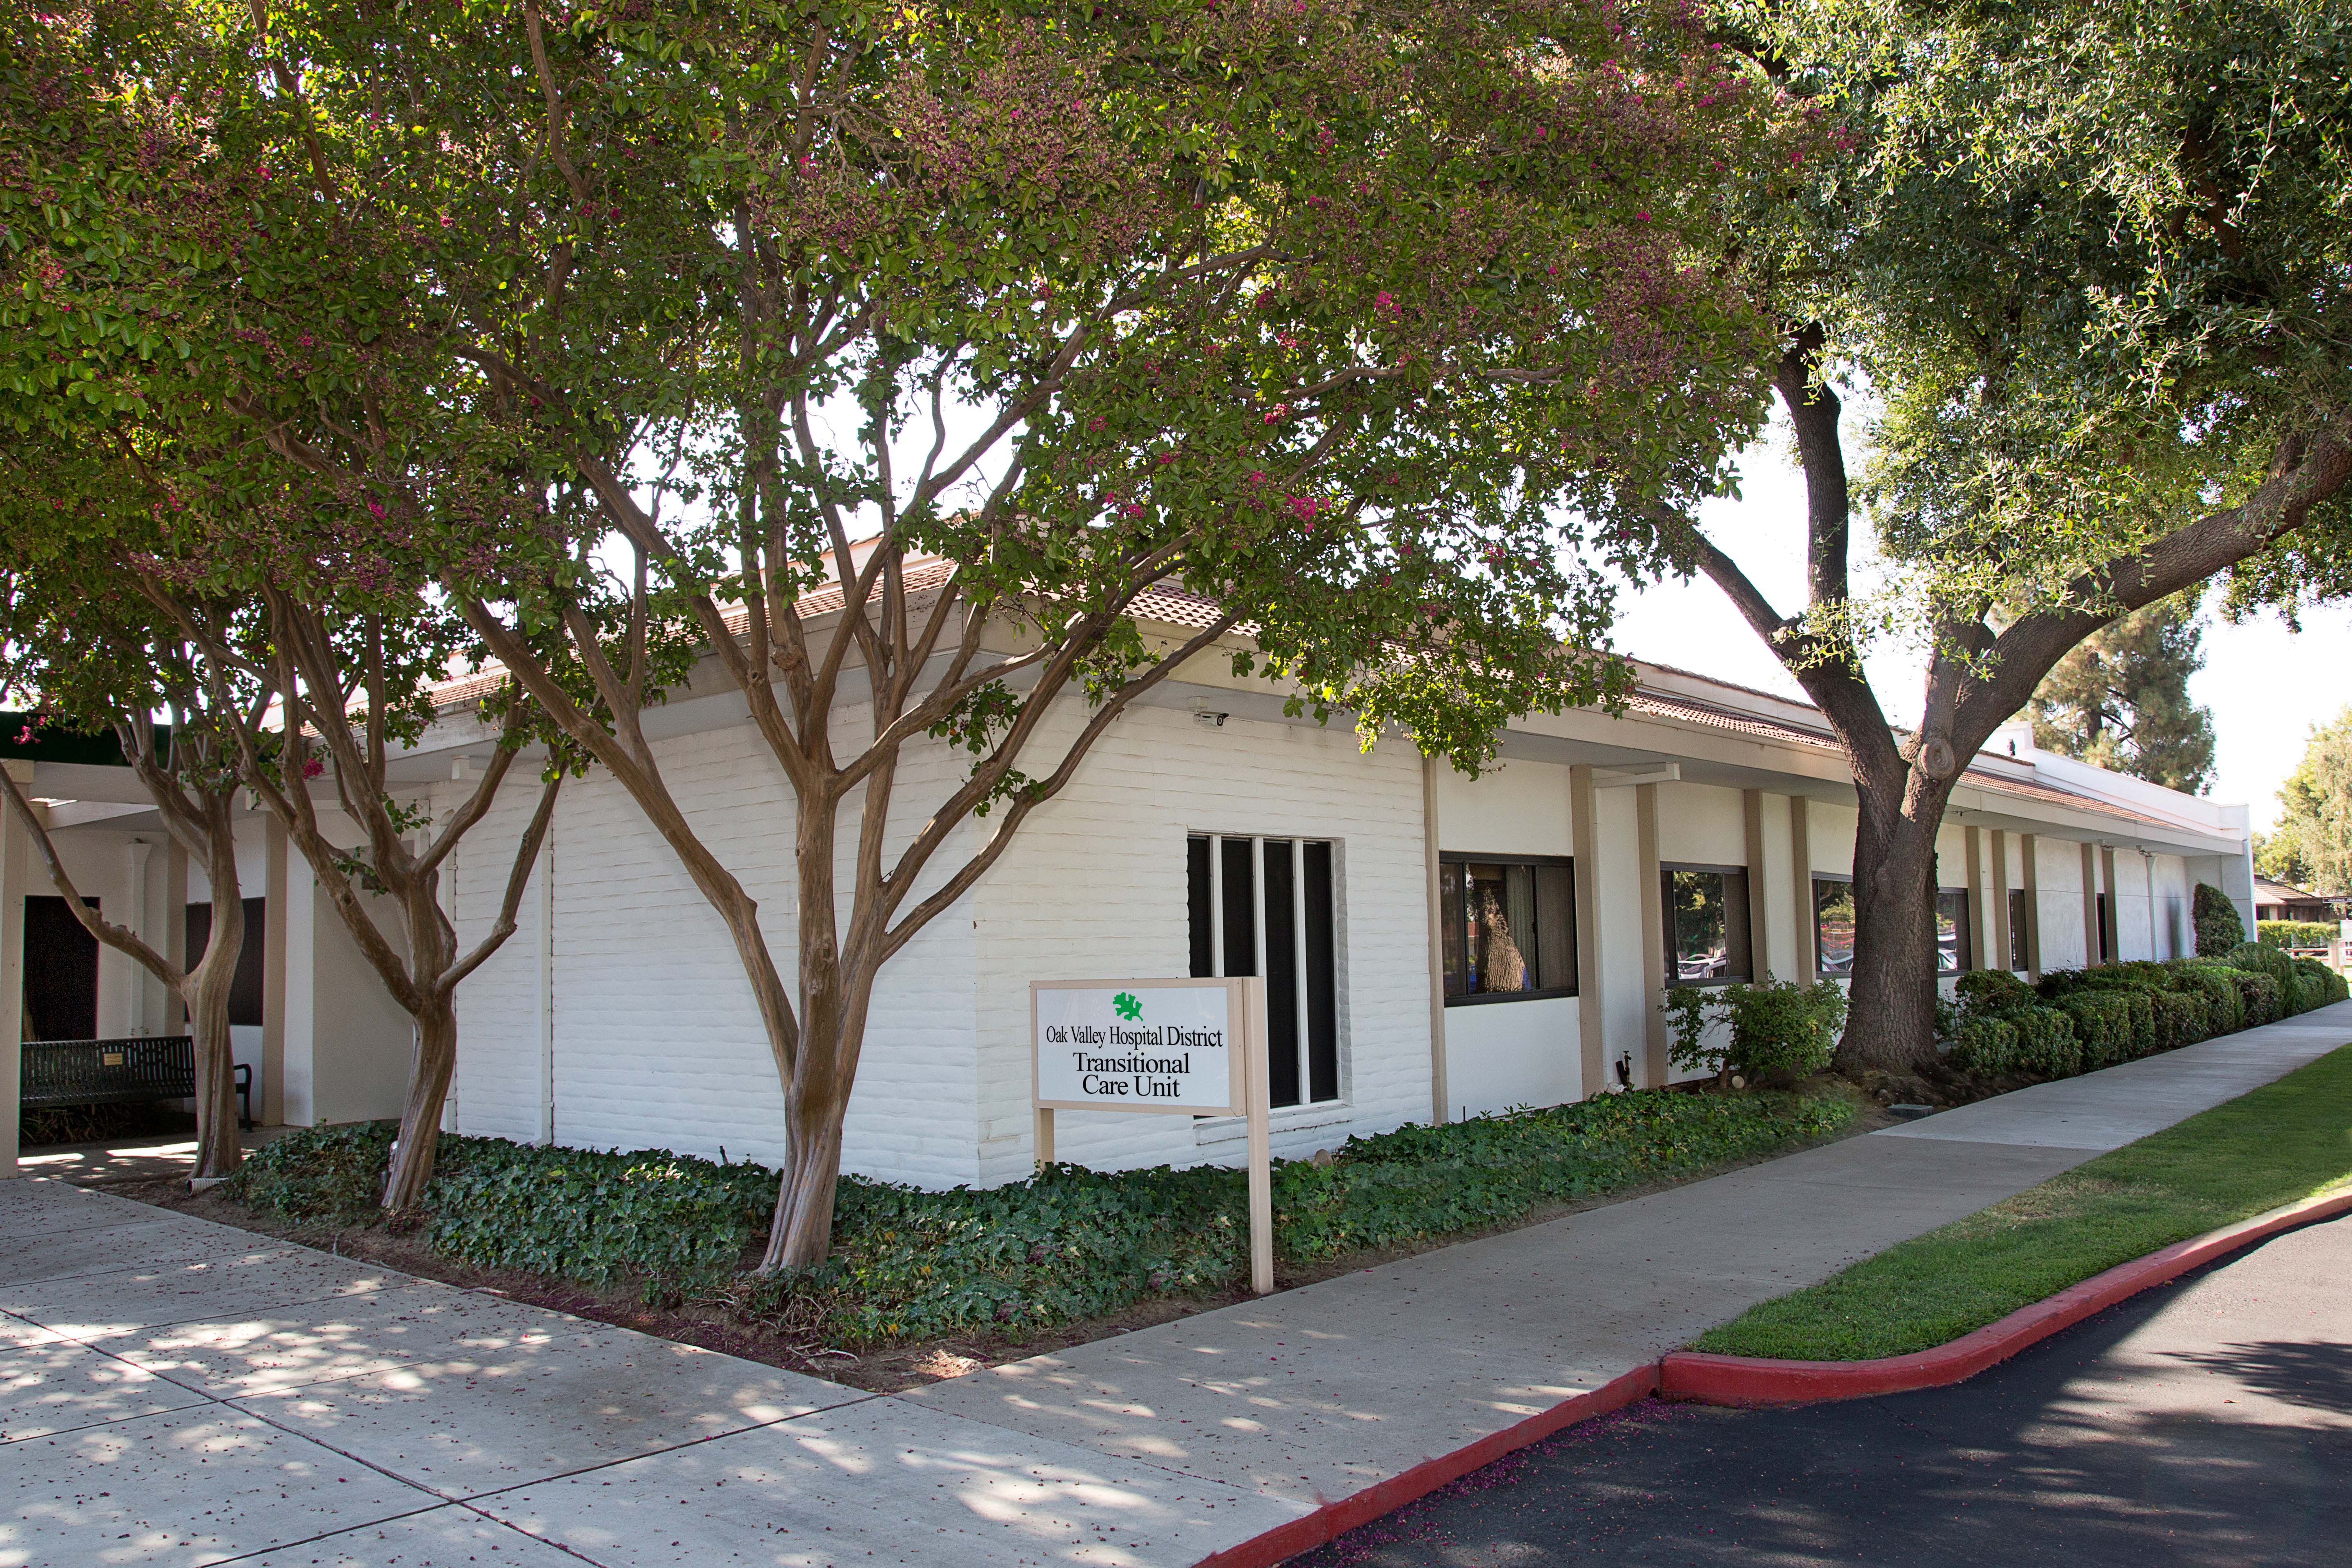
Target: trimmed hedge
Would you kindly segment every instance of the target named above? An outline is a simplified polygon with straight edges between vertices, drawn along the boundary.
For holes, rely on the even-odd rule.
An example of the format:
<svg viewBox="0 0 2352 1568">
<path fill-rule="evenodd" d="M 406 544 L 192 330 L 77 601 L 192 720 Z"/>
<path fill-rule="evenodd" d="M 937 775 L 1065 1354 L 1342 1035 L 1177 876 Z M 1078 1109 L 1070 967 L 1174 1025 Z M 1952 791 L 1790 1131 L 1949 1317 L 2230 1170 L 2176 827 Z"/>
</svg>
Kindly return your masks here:
<svg viewBox="0 0 2352 1568">
<path fill-rule="evenodd" d="M 2192 898 L 2192 921 L 2197 955 L 2201 958 L 2221 958 L 2245 939 L 2245 928 L 2236 906 L 2218 887 L 2201 882 L 2195 888 Z"/>
<path fill-rule="evenodd" d="M 1971 972 L 1955 983 L 1960 1011 L 1948 1059 L 1957 1068 L 1999 1076 L 2062 1077 L 2181 1047 L 2347 998 L 2346 979 L 2315 960 L 2292 958 L 2276 946 L 2240 942 L 2223 958 L 2123 963 L 2085 970 L 2053 972 L 2032 988 L 2001 972 Z"/>
<path fill-rule="evenodd" d="M 1221 1166 L 1103 1173 L 1061 1164 L 1003 1188 L 931 1192 L 844 1175 L 838 1191 L 832 1259 L 820 1268 L 765 1280 L 740 1274 L 762 1240 L 777 1191 L 777 1173 L 752 1163 L 717 1163 L 660 1151 L 606 1152 L 449 1137 L 420 1209 L 424 1241 L 457 1259 L 603 1285 L 635 1284 L 650 1301 L 726 1300 L 745 1316 L 828 1344 L 863 1347 L 1012 1327 L 1027 1331 L 1116 1310 L 1143 1299 L 1231 1289 L 1247 1278 L 1245 1175 Z M 1782 1149 L 1840 1130 L 1855 1113 L 1849 1101 L 1782 1093 L 1723 1096 L 1650 1090 L 1349 1140 L 1330 1163 L 1278 1162 L 1273 1173 L 1278 1255 L 1292 1264 L 1319 1262 L 1365 1249 L 1405 1246 L 1511 1222 L 1538 1208 Z M 363 1222 L 373 1219 L 393 1127 L 383 1123 L 301 1131 L 256 1150 L 231 1182 L 230 1194 L 289 1219 Z"/>
<path fill-rule="evenodd" d="M 2339 929 L 2334 922 L 2290 921 L 2259 921 L 2256 924 L 2257 940 L 2263 944 L 2281 948 L 2324 948 L 2329 946 Z"/>
</svg>

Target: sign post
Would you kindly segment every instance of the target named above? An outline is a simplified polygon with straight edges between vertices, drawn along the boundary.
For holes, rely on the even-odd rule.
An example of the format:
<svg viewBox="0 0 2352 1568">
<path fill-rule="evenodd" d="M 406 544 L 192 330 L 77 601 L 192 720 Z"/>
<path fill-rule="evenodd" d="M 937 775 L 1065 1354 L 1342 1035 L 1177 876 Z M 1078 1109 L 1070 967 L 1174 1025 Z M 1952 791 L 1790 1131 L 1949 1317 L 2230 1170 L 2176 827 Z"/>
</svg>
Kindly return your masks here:
<svg viewBox="0 0 2352 1568">
<path fill-rule="evenodd" d="M 1035 1155 L 1041 1165 L 1055 1160 L 1055 1111 L 1075 1110 L 1187 1115 L 1239 1115 L 1246 1118 L 1251 1276 L 1254 1293 L 1273 1290 L 1273 1264 L 1265 1001 L 1262 978 L 1231 978 L 1034 982 L 1032 985 L 1033 1100 L 1036 1121 Z"/>
</svg>

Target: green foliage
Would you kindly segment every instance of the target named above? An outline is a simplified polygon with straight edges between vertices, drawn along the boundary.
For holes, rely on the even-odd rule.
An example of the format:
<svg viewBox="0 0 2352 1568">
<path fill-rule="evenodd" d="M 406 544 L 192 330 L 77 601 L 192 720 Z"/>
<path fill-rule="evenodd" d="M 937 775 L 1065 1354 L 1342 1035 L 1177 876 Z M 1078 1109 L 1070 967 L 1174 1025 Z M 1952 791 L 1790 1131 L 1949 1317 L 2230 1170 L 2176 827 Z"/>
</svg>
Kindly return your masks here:
<svg viewBox="0 0 2352 1568">
<path fill-rule="evenodd" d="M 1965 1013 L 1972 1016 L 2004 1014 L 2034 1005 L 2036 994 L 2032 986 L 2009 972 L 1997 970 L 1975 970 L 1963 973 L 1955 982 L 1954 992 Z"/>
<path fill-rule="evenodd" d="M 2024 1076 L 2045 1079 L 2071 1076 L 2084 1069 L 2084 1054 L 2070 1014 L 2056 1007 L 2025 1005 L 1994 1014 L 1983 1014 L 1964 1024 L 1950 1060 L 1958 1069 L 1992 1076 Z"/>
<path fill-rule="evenodd" d="M 2284 988 L 2294 973 L 2294 960 L 2276 947 L 2256 942 L 2242 942 L 2226 955 L 2225 961 L 2233 967 L 2269 976 Z"/>
<path fill-rule="evenodd" d="M 2295 1011 L 2306 1011 L 2347 998 L 2347 982 L 2344 976 L 2315 959 L 2298 958 L 2293 961 L 2292 981 L 2296 999 Z"/>
<path fill-rule="evenodd" d="M 2229 952 L 2245 940 L 2244 927 L 2237 909 L 2224 892 L 2209 883 L 2198 883 L 2193 897 L 2193 919 L 2197 955 L 2201 958 L 2225 958 Z"/>
<path fill-rule="evenodd" d="M 2326 948 L 2337 934 L 2338 926 L 2331 922 L 2298 921 L 2259 921 L 2256 927 L 2256 940 L 2263 944 L 2279 948 Z"/>
<path fill-rule="evenodd" d="M 2062 997 L 2057 1005 L 2070 1016 L 2079 1045 L 2084 1070 L 2096 1070 L 2129 1058 L 2133 1053 L 2131 1010 L 2126 998 L 2118 994 L 2084 990 Z"/>
<path fill-rule="evenodd" d="M 2234 978 L 2235 973 L 2225 966 L 2184 960 L 2170 965 L 2179 978 L 2180 987 L 2194 987 L 2205 996 L 2208 1011 L 2208 1034 L 2231 1033 L 2245 1026 L 2244 998 Z"/>
<path fill-rule="evenodd" d="M 2189 698 L 2188 679 L 2203 666 L 2202 626 L 2194 604 L 2177 596 L 2148 605 L 2100 629 L 2069 651 L 2043 679 L 2030 706 L 2035 745 L 2193 795 L 2202 794 L 2212 773 L 2215 742 L 2210 712 Z"/>
<path fill-rule="evenodd" d="M 1844 989 L 1827 980 L 1809 984 L 1767 980 L 1718 986 L 1670 986 L 1662 1005 L 1670 1020 L 1672 1063 L 1683 1070 L 1738 1072 L 1755 1083 L 1784 1084 L 1829 1067 L 1846 1010 Z M 1704 1038 L 1710 1023 L 1728 1024 L 1725 1044 L 1710 1046 Z"/>
<path fill-rule="evenodd" d="M 2282 810 L 2276 827 L 2257 847 L 2258 865 L 2267 874 L 2292 884 L 2331 893 L 2352 891 L 2352 708 L 2329 723 L 2313 728 L 2302 761 L 2277 792 Z"/>
<path fill-rule="evenodd" d="M 1037 1329 L 1115 1310 L 1141 1299 L 1227 1290 L 1246 1277 L 1245 1177 L 1222 1167 L 1100 1173 L 1062 1164 L 1002 1188 L 933 1192 L 845 1176 L 827 1263 L 763 1281 L 739 1274 L 768 1224 L 778 1184 L 774 1171 L 650 1151 L 612 1153 L 453 1137 L 423 1203 L 423 1237 L 436 1249 L 469 1262 L 603 1284 L 635 1283 L 650 1300 L 717 1299 L 829 1343 L 867 1345 L 1003 1328 Z M 1853 1115 L 1846 1101 L 1782 1094 L 1702 1095 L 1651 1090 L 1349 1140 L 1332 1163 L 1279 1162 L 1274 1184 L 1278 1256 L 1292 1263 L 1320 1262 L 1360 1249 L 1404 1246 L 1513 1221 L 1538 1207 L 1685 1173 L 1835 1131 Z M 232 1194 L 286 1218 L 351 1223 L 373 1215 L 392 1127 L 382 1123 L 299 1131 L 257 1151 L 236 1177 Z"/>
</svg>

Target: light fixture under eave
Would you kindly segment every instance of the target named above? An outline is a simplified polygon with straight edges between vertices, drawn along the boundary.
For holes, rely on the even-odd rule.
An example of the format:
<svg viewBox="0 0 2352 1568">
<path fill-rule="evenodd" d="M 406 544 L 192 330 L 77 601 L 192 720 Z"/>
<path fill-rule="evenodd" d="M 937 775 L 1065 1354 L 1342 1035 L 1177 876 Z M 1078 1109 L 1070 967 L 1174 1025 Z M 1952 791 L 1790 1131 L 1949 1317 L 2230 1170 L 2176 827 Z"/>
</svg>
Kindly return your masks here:
<svg viewBox="0 0 2352 1568">
<path fill-rule="evenodd" d="M 1227 712 L 1210 710 L 1204 707 L 1194 707 L 1192 716 L 1195 724 L 1207 729 L 1222 729 L 1230 716 Z"/>
</svg>

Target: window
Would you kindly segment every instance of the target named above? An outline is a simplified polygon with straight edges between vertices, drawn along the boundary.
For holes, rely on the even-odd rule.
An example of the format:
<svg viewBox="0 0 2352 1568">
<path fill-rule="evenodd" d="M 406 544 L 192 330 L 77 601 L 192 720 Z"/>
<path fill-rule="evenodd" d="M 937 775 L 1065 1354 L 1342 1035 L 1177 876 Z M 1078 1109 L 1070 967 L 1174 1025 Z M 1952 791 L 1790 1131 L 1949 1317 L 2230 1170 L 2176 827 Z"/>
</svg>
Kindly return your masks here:
<svg viewBox="0 0 2352 1568">
<path fill-rule="evenodd" d="M 1936 911 L 1938 973 L 1946 974 L 1968 972 L 1972 966 L 1974 935 L 1969 912 L 1969 896 L 1965 889 L 1940 889 L 1936 895 Z"/>
<path fill-rule="evenodd" d="M 1326 841 L 1195 835 L 1187 840 L 1191 973 L 1196 977 L 1261 975 L 1266 980 L 1269 1104 L 1278 1107 L 1339 1099 L 1336 971 L 1336 914 L 1333 844 Z"/>
<path fill-rule="evenodd" d="M 1440 879 L 1445 1003 L 1452 1005 L 1574 995 L 1577 990 L 1572 864 L 1560 858 L 1507 858 L 1447 855 L 1441 858 Z"/>
<path fill-rule="evenodd" d="M 2011 889 L 2008 893 L 2010 943 L 2010 968 L 2014 971 L 2025 971 L 2031 968 L 2028 946 L 2028 915 L 2027 896 L 2023 889 Z"/>
<path fill-rule="evenodd" d="M 2095 895 L 2097 952 L 2092 962 L 2096 964 L 2105 964 L 2116 962 L 2116 952 L 2111 917 L 2111 894 L 2102 891 Z"/>
<path fill-rule="evenodd" d="M 250 897 L 241 900 L 245 920 L 245 930 L 231 985 L 228 1019 L 232 1026 L 257 1026 L 264 1024 L 264 961 L 267 900 Z M 213 906 L 208 902 L 185 905 L 186 968 L 194 969 L 209 945 Z"/>
<path fill-rule="evenodd" d="M 1727 867 L 1668 866 L 1661 870 L 1668 962 L 1666 979 L 1668 984 L 1724 983 L 1748 980 L 1751 975 L 1746 868 Z"/>
<path fill-rule="evenodd" d="M 1855 933 L 1855 909 L 1851 879 L 1816 875 L 1813 879 L 1817 974 L 1826 977 L 1850 977 L 1853 968 Z"/>
</svg>

